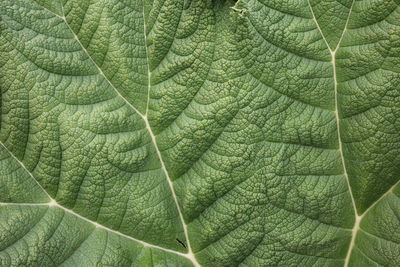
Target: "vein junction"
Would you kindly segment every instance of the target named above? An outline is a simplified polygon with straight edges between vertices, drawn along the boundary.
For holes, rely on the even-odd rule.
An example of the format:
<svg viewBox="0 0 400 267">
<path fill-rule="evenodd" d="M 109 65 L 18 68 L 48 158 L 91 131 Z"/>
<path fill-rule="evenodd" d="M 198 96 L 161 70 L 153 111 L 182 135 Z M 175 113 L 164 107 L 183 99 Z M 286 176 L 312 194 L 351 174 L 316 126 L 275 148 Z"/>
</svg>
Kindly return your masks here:
<svg viewBox="0 0 400 267">
<path fill-rule="evenodd" d="M 346 171 L 346 166 L 343 151 L 343 146 L 341 138 L 340 122 L 338 97 L 338 85 L 336 67 L 336 53 L 340 46 L 342 40 L 345 34 L 355 1 L 353 0 L 347 18 L 343 31 L 341 35 L 338 43 L 335 49 L 333 49 L 329 46 L 328 42 L 323 33 L 317 20 L 310 2 L 310 0 L 308 0 L 309 7 L 313 17 L 313 21 L 314 21 L 331 55 L 331 61 L 333 72 L 334 87 L 335 103 L 335 114 L 337 129 L 337 133 L 339 146 L 339 150 L 341 158 L 343 169 L 343 174 L 345 177 L 352 203 L 355 215 L 355 222 L 353 228 L 351 229 L 352 235 L 350 243 L 344 263 L 344 267 L 348 267 L 349 265 L 351 253 L 354 247 L 357 234 L 360 229 L 360 224 L 364 216 L 382 199 L 388 194 L 398 185 L 400 181 L 394 185 L 384 194 L 369 207 L 363 214 L 359 215 L 356 208 L 355 199 L 353 195 L 347 170 Z"/>
<path fill-rule="evenodd" d="M 193 255 L 189 253 L 183 253 L 173 250 L 154 245 L 127 235 L 120 232 L 107 227 L 89 219 L 71 210 L 64 207 L 58 203 L 48 193 L 41 185 L 32 174 L 20 160 L 14 156 L 2 142 L 0 144 L 11 156 L 15 160 L 19 163 L 19 164 L 39 186 L 47 196 L 51 200 L 46 203 L 1 203 L 0 201 L 0 206 L 45 206 L 57 208 L 61 209 L 65 212 L 69 213 L 85 221 L 92 224 L 98 228 L 108 231 L 115 234 L 142 244 L 143 246 L 162 250 L 167 252 L 176 254 L 187 258 L 193 262 L 197 262 Z"/>
<path fill-rule="evenodd" d="M 34 180 L 48 196 L 51 201 L 48 203 L 0 203 L 0 206 L 12 205 L 27 206 L 42 206 L 57 207 L 86 221 L 100 228 L 124 237 L 142 244 L 144 246 L 158 249 L 183 256 L 189 259 L 195 267 L 200 266 L 195 257 L 190 244 L 187 226 L 184 220 L 182 211 L 181 211 L 174 188 L 172 180 L 169 175 L 156 141 L 156 137 L 153 133 L 147 117 L 148 105 L 150 98 L 150 93 L 151 83 L 150 85 L 151 73 L 148 67 L 148 96 L 145 115 L 143 114 L 130 103 L 117 89 L 95 61 L 81 42 L 78 37 L 69 24 L 66 19 L 63 6 L 61 6 L 63 15 L 60 16 L 47 8 L 42 6 L 45 9 L 62 20 L 71 32 L 74 38 L 88 58 L 97 69 L 99 73 L 106 81 L 115 92 L 120 99 L 121 99 L 142 118 L 145 123 L 147 131 L 150 136 L 160 162 L 162 171 L 165 175 L 180 218 L 181 223 L 183 227 L 184 233 L 186 239 L 188 252 L 184 253 L 154 245 L 132 237 L 104 226 L 82 216 L 69 209 L 62 206 L 55 201 L 39 183 L 32 174 L 21 161 L 17 158 L 0 142 L 0 143 L 21 166 Z M 144 33 L 145 42 L 147 42 L 146 37 L 146 27 L 144 10 L 144 6 L 143 9 Z M 148 56 L 147 44 L 145 44 L 146 48 L 146 56 L 148 61 Z"/>
<path fill-rule="evenodd" d="M 62 6 L 63 14 L 62 18 L 67 26 L 70 30 L 74 37 L 81 47 L 84 52 L 97 68 L 101 74 L 115 91 L 120 98 L 131 108 L 144 120 L 148 133 L 150 136 L 154 147 L 156 151 L 163 171 L 165 175 L 175 203 L 179 216 L 180 220 L 182 224 L 185 236 L 188 247 L 188 251 L 187 256 L 192 262 L 196 266 L 200 266 L 200 265 L 195 258 L 191 248 L 188 232 L 187 226 L 184 220 L 182 212 L 180 208 L 176 194 L 174 188 L 173 183 L 169 175 L 165 165 L 160 151 L 157 144 L 155 135 L 153 133 L 150 125 L 148 119 L 147 114 L 148 106 L 150 98 L 150 90 L 151 86 L 150 82 L 151 78 L 151 72 L 148 66 L 148 97 L 146 107 L 146 114 L 143 114 L 136 109 L 116 88 L 106 76 L 98 65 L 91 56 L 87 50 L 80 41 L 78 37 L 72 29 L 68 23 L 65 16 L 63 7 Z M 146 27 L 144 9 L 144 5 L 143 7 L 144 38 L 146 42 Z M 148 61 L 148 56 L 147 43 L 145 43 L 146 49 L 146 56 Z"/>
</svg>

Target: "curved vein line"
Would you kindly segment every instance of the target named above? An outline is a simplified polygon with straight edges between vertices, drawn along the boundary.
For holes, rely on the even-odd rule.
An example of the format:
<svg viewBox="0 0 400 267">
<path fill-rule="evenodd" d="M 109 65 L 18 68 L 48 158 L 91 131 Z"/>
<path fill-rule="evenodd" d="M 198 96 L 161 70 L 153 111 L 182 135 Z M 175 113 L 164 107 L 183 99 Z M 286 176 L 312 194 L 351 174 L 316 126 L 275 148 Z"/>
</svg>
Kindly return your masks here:
<svg viewBox="0 0 400 267">
<path fill-rule="evenodd" d="M 95 232 L 96 228 L 94 228 L 85 238 L 82 242 L 75 247 L 74 248 L 62 261 L 62 262 L 57 264 L 57 266 L 61 266 L 68 260 L 75 255 L 75 254 L 82 246 L 92 235 Z M 104 255 L 105 251 L 103 251 L 102 256 Z M 107 245 L 107 243 L 106 242 L 105 245 L 105 249 Z"/>
<path fill-rule="evenodd" d="M 382 237 L 375 234 L 369 232 L 361 228 L 360 227 L 360 232 L 362 232 L 367 235 L 375 239 L 379 239 L 377 240 L 388 242 L 393 244 L 397 246 L 400 245 L 395 241 L 391 240 L 387 238 Z"/>
<path fill-rule="evenodd" d="M 0 141 L 0 144 L 10 155 L 28 174 L 31 177 L 47 196 L 50 199 L 48 200 L 52 200 L 52 198 L 50 195 L 42 186 L 34 177 L 33 175 L 19 159 L 6 147 L 2 141 Z M 36 203 L 37 205 L 40 203 Z M 21 204 L 23 204 L 22 202 Z M 41 202 L 40 204 L 42 204 Z"/>
<path fill-rule="evenodd" d="M 16 245 L 16 244 L 22 240 L 33 231 L 33 230 L 43 219 L 46 215 L 49 210 L 50 209 L 47 209 L 40 218 L 36 221 L 34 225 L 20 237 L 16 240 L 0 251 L 1 252 L 5 251 L 9 248 Z M 0 205 L 0 206 L 4 206 L 5 205 Z M 0 203 L 3 204 L 5 203 Z"/>
<path fill-rule="evenodd" d="M 360 248 L 356 247 L 354 248 L 359 251 L 361 255 L 363 255 L 365 258 L 374 263 L 378 265 L 376 266 L 384 266 L 382 265 L 373 259 L 361 250 Z"/>
<path fill-rule="evenodd" d="M 364 216 L 375 206 L 390 193 L 392 193 L 395 188 L 400 184 L 400 178 L 394 185 L 389 188 L 390 189 L 386 191 L 383 195 L 370 205 L 368 209 L 367 208 L 361 216 L 362 217 Z"/>
<path fill-rule="evenodd" d="M 265 82 L 256 77 L 255 77 L 253 73 L 249 73 L 250 76 L 257 81 L 272 91 L 297 103 L 298 103 L 311 107 L 315 109 L 319 109 L 323 111 L 325 111 L 334 112 L 334 111 L 328 108 L 317 106 L 310 103 L 308 103 L 300 99 L 293 97 L 282 92 L 265 83 Z"/>
<path fill-rule="evenodd" d="M 64 13 L 64 9 L 63 6 L 61 6 L 63 14 L 63 16 L 59 16 L 63 21 L 67 27 L 69 29 L 75 40 L 80 46 L 82 50 L 88 58 L 97 69 L 98 70 L 100 75 L 105 79 L 110 86 L 121 99 L 144 120 L 146 120 L 145 115 L 143 114 L 138 110 L 120 93 L 109 79 L 104 73 L 100 67 L 94 60 L 80 40 L 67 21 Z"/>
</svg>

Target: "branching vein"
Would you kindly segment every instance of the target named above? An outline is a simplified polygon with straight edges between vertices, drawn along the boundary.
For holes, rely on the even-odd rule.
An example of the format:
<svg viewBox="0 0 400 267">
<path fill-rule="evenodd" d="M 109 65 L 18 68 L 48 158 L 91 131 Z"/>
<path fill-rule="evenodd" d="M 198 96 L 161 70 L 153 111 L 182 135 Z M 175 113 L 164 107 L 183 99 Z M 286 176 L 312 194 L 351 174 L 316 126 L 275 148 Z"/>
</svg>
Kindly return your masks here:
<svg viewBox="0 0 400 267">
<path fill-rule="evenodd" d="M 189 251 L 186 254 L 147 243 L 106 227 L 88 219 L 58 204 L 46 191 L 24 165 L 21 161 L 20 161 L 1 143 L 0 143 L 22 167 L 38 184 L 47 195 L 51 201 L 48 204 L 39 204 L 53 206 L 63 209 L 63 210 L 76 216 L 105 230 L 109 231 L 140 243 L 145 246 L 159 249 L 186 257 L 192 262 L 195 267 L 200 266 L 193 254 L 190 243 L 187 226 L 184 220 L 183 216 L 174 188 L 172 180 L 169 175 L 156 141 L 156 138 L 152 131 L 147 115 L 150 97 L 151 79 L 151 74 L 149 64 L 149 54 L 147 46 L 147 39 L 146 35 L 147 31 L 145 20 L 144 2 L 143 5 L 144 37 L 145 40 L 146 54 L 148 70 L 148 94 L 145 114 L 142 113 L 131 104 L 119 91 L 105 74 L 100 67 L 95 61 L 81 42 L 78 37 L 69 24 L 66 19 L 63 6 L 61 6 L 62 10 L 62 14 L 61 16 L 44 7 L 42 7 L 64 21 L 65 24 L 68 28 L 76 41 L 80 46 L 82 50 L 88 58 L 98 70 L 99 74 L 104 78 L 120 99 L 121 99 L 136 113 L 142 118 L 145 123 L 146 128 L 150 136 L 152 141 L 161 165 L 161 168 L 165 175 L 181 221 Z M 25 204 L 11 203 L 1 203 L 0 205 L 23 205 Z M 25 205 L 33 205 L 27 203 Z"/>
</svg>

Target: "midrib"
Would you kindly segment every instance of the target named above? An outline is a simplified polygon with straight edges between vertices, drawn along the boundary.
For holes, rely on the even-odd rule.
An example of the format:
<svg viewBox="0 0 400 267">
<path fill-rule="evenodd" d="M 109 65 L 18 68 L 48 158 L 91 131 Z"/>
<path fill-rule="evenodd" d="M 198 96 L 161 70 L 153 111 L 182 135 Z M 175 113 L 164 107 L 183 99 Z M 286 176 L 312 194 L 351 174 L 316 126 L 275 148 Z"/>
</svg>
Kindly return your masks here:
<svg viewBox="0 0 400 267">
<path fill-rule="evenodd" d="M 147 71 L 148 85 L 147 90 L 148 90 L 145 114 L 142 117 L 146 125 L 146 129 L 147 129 L 152 141 L 160 162 L 163 171 L 165 175 L 172 195 L 174 200 L 184 232 L 185 238 L 187 243 L 187 247 L 188 251 L 186 255 L 187 258 L 190 259 L 194 266 L 199 267 L 201 266 L 197 261 L 192 250 L 189 238 L 187 225 L 186 225 L 175 191 L 173 183 L 166 168 L 163 158 L 157 143 L 156 138 L 151 128 L 148 118 L 148 114 L 150 98 L 151 84 L 151 74 L 149 58 L 149 54 L 147 42 L 147 29 L 145 11 L 145 5 L 144 0 L 142 2 L 143 7 L 142 12 L 143 10 L 143 24 L 145 47 L 147 63 Z M 128 101 L 125 99 L 126 103 Z"/>
<path fill-rule="evenodd" d="M 339 150 L 345 178 L 348 188 L 349 192 L 352 202 L 353 208 L 355 215 L 355 222 L 352 229 L 352 236 L 345 260 L 344 267 L 348 267 L 350 259 L 351 253 L 354 247 L 357 234 L 360 229 L 360 225 L 361 221 L 366 214 L 382 199 L 392 192 L 395 187 L 400 184 L 400 180 L 396 183 L 379 198 L 374 202 L 360 215 L 358 215 L 355 202 L 355 199 L 352 192 L 348 174 L 346 167 L 343 151 L 343 147 L 342 142 L 340 131 L 340 118 L 338 110 L 338 94 L 337 85 L 338 87 L 336 68 L 336 53 L 339 48 L 344 35 L 347 29 L 348 23 L 351 15 L 355 0 L 353 0 L 351 5 L 347 19 L 342 33 L 338 43 L 334 50 L 331 49 L 317 21 L 311 5 L 309 0 L 308 1 L 309 7 L 311 11 L 314 21 L 331 55 L 331 60 L 333 71 L 334 88 L 335 106 L 335 116 L 337 129 L 337 133 L 339 146 Z"/>
<path fill-rule="evenodd" d="M 344 263 L 344 267 L 348 267 L 349 262 L 350 258 L 351 252 L 355 244 L 355 239 L 361 223 L 362 215 L 358 216 L 355 202 L 347 170 L 343 152 L 343 146 L 341 137 L 340 124 L 340 118 L 338 110 L 339 106 L 338 101 L 338 87 L 336 67 L 336 53 L 339 48 L 344 35 L 347 29 L 348 24 L 352 11 L 355 0 L 353 0 L 350 8 L 344 28 L 335 49 L 333 51 L 330 47 L 323 33 L 315 16 L 313 9 L 311 5 L 310 0 L 308 0 L 308 4 L 315 23 L 330 53 L 331 57 L 331 61 L 333 72 L 334 91 L 335 105 L 335 111 L 334 109 L 336 123 L 337 133 L 339 148 L 338 148 L 340 155 L 343 168 L 343 174 L 345 177 L 352 203 L 355 219 L 355 221 L 352 230 L 352 235 L 349 247 L 347 251 L 346 257 Z"/>
<path fill-rule="evenodd" d="M 314 21 L 331 55 L 331 62 L 333 70 L 334 89 L 335 105 L 335 110 L 334 110 L 336 122 L 339 147 L 340 156 L 343 167 L 343 174 L 345 177 L 351 199 L 353 208 L 355 215 L 355 220 L 352 230 L 352 235 L 349 247 L 347 251 L 346 257 L 344 261 L 344 267 L 348 267 L 349 265 L 351 253 L 354 247 L 357 234 L 360 229 L 360 224 L 362 220 L 375 205 L 393 191 L 395 187 L 400 184 L 400 180 L 397 182 L 379 198 L 374 202 L 360 215 L 358 215 L 354 197 L 352 192 L 348 174 L 346 167 L 343 151 L 343 146 L 340 131 L 340 118 L 338 110 L 338 87 L 336 67 L 336 53 L 339 48 L 344 35 L 347 29 L 348 23 L 351 15 L 355 0 L 352 1 L 352 2 L 346 22 L 338 43 L 335 49 L 333 51 L 330 47 L 319 25 L 309 0 L 307 0 Z"/>
</svg>

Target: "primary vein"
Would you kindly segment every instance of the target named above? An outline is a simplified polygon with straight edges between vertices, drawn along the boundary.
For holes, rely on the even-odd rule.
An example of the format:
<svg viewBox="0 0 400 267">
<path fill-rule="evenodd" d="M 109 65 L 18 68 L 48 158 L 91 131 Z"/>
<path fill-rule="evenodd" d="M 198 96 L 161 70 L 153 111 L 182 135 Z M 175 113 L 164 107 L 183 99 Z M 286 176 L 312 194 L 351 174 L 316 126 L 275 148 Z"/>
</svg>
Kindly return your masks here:
<svg viewBox="0 0 400 267">
<path fill-rule="evenodd" d="M 194 266 L 198 267 L 200 265 L 195 258 L 191 246 L 187 226 L 184 220 L 182 212 L 175 192 L 173 183 L 166 168 L 162 155 L 159 148 L 157 144 L 156 137 L 153 133 L 148 118 L 148 114 L 150 98 L 151 82 L 151 75 L 149 57 L 149 53 L 147 45 L 147 30 L 144 5 L 144 0 L 143 2 L 143 24 L 145 47 L 147 63 L 148 91 L 145 114 L 142 118 L 145 121 L 146 127 L 151 138 L 158 157 L 163 171 L 167 179 L 168 184 L 176 206 L 179 216 L 184 231 L 185 239 L 186 239 L 189 258 L 192 262 Z"/>
<path fill-rule="evenodd" d="M 344 267 L 347 267 L 349 263 L 351 252 L 354 246 L 355 242 L 355 238 L 360 226 L 361 216 L 358 215 L 356 206 L 347 170 L 343 152 L 343 146 L 341 138 L 340 123 L 339 109 L 338 96 L 338 87 L 336 65 L 336 53 L 339 48 L 344 35 L 347 29 L 348 24 L 352 11 L 355 0 L 353 0 L 348 14 L 344 28 L 335 49 L 333 51 L 330 47 L 329 44 L 324 35 L 314 13 L 310 0 L 308 0 L 308 4 L 315 23 L 317 27 L 319 32 L 323 39 L 331 55 L 331 60 L 333 72 L 334 87 L 335 109 L 335 116 L 337 132 L 340 156 L 343 168 L 343 174 L 345 177 L 352 203 L 353 208 L 355 215 L 355 221 L 354 225 L 352 229 L 352 234 L 350 243 L 344 263 Z"/>
</svg>

